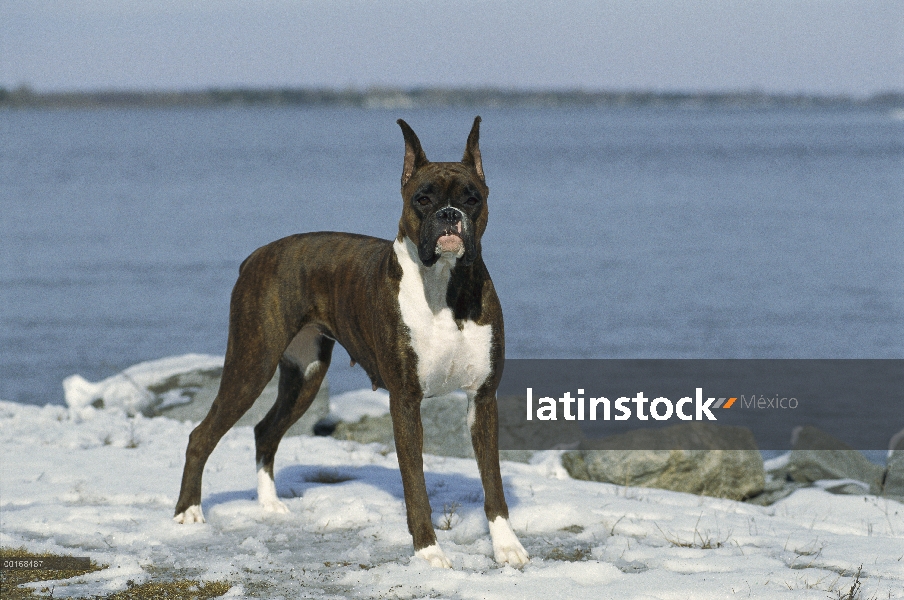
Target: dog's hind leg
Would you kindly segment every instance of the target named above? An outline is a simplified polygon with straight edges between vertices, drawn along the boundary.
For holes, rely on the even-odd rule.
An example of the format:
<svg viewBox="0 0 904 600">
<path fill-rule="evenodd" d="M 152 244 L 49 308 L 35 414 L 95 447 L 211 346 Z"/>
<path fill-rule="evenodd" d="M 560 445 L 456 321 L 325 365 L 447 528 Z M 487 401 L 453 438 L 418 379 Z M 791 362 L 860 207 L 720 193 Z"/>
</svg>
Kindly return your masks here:
<svg viewBox="0 0 904 600">
<path fill-rule="evenodd" d="M 303 328 L 294 338 L 279 362 L 280 379 L 277 399 L 270 411 L 255 427 L 256 455 L 258 483 L 258 501 L 266 511 L 288 513 L 287 507 L 278 499 L 274 481 L 274 459 L 279 443 L 286 432 L 310 407 L 322 383 L 330 362 L 335 341 L 322 335 L 316 326 L 310 325 Z"/>
<path fill-rule="evenodd" d="M 179 498 L 176 507 L 174 520 L 179 523 L 205 522 L 200 506 L 201 496 L 201 484 L 204 467 L 210 455 L 222 437 L 253 404 L 271 378 L 276 366 L 276 359 L 271 366 L 258 360 L 242 360 L 248 356 L 236 357 L 234 352 L 227 351 L 227 357 L 218 393 L 207 415 L 191 433 L 186 451 L 186 459 Z"/>
<path fill-rule="evenodd" d="M 254 403 L 275 372 L 281 355 L 289 344 L 291 334 L 286 333 L 287 327 L 274 328 L 269 324 L 282 310 L 276 292 L 260 293 L 266 287 L 257 280 L 255 270 L 243 269 L 233 292 L 230 313 L 230 327 L 223 373 L 218 393 L 207 415 L 191 433 L 186 451 L 186 460 L 174 520 L 180 523 L 204 522 L 200 504 L 203 469 L 210 455 L 222 437 Z"/>
</svg>

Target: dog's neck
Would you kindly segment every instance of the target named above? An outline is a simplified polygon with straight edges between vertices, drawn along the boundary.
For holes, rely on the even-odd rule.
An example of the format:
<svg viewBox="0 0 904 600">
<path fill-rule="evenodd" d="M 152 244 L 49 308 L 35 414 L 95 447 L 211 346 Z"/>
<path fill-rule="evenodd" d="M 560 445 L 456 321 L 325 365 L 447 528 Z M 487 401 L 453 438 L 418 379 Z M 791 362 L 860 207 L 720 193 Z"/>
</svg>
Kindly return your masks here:
<svg viewBox="0 0 904 600">
<path fill-rule="evenodd" d="M 406 236 L 401 236 L 401 240 L 397 238 L 393 245 L 394 250 L 403 272 L 403 283 L 407 293 L 422 295 L 431 311 L 435 314 L 442 310 L 448 308 L 447 295 L 451 273 L 457 262 L 457 257 L 451 253 L 443 253 L 435 263 L 429 267 L 423 265 L 418 256 L 417 246 Z"/>
</svg>

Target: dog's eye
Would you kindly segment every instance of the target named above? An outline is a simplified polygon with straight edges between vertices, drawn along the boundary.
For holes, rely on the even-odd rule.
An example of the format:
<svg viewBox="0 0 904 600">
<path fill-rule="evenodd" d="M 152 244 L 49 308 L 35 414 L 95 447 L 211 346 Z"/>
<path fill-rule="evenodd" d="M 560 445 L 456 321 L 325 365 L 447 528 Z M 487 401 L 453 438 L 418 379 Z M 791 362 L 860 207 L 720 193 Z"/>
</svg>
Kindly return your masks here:
<svg viewBox="0 0 904 600">
<path fill-rule="evenodd" d="M 425 196 L 421 196 L 416 199 L 416 202 L 422 206 L 426 206 L 426 205 L 430 204 L 430 199 Z"/>
<path fill-rule="evenodd" d="M 479 201 L 475 196 L 474 198 L 473 196 L 468 198 L 465 202 L 466 205 L 473 206 L 479 203 Z"/>
</svg>

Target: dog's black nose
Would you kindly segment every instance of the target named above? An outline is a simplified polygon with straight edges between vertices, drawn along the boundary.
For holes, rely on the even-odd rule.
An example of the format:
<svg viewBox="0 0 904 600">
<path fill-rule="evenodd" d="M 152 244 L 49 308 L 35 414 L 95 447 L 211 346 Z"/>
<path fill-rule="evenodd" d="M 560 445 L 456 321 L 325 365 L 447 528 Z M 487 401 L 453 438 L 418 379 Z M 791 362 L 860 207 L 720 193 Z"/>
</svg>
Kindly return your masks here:
<svg viewBox="0 0 904 600">
<path fill-rule="evenodd" d="M 452 224 L 456 223 L 460 221 L 462 217 L 461 212 L 454 208 L 450 207 L 446 207 L 437 212 L 436 216 L 438 220 L 445 221 Z"/>
</svg>

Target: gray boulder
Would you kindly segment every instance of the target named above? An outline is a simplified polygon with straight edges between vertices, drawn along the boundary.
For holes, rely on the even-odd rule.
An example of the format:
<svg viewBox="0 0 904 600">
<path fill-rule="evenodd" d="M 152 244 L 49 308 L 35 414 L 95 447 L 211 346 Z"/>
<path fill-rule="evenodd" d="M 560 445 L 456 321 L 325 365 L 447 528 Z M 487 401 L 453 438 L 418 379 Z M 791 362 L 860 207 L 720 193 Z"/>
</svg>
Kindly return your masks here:
<svg viewBox="0 0 904 600">
<path fill-rule="evenodd" d="M 578 450 L 564 453 L 563 465 L 573 478 L 631 486 L 648 487 L 741 500 L 758 494 L 764 489 L 765 477 L 762 457 L 756 446 L 752 433 L 744 428 L 711 425 L 703 423 L 684 423 L 656 430 L 640 430 L 601 439 L 582 442 Z M 692 450 L 673 449 L 685 447 L 701 448 Z"/>
<path fill-rule="evenodd" d="M 468 458 L 474 457 L 470 433 L 467 423 L 467 398 L 461 394 L 452 394 L 444 396 L 422 400 L 421 409 L 425 453 L 441 456 Z M 518 420 L 501 409 L 499 415 L 500 439 L 517 441 L 502 446 L 515 449 L 500 450 L 500 459 L 527 463 L 537 449 L 544 449 L 543 442 L 537 436 L 529 437 Z M 377 417 L 363 417 L 355 423 L 339 422 L 332 434 L 336 438 L 367 443 L 378 442 L 394 448 L 392 424 L 389 414 Z M 552 425 L 545 426 L 551 444 L 562 438 L 558 428 L 567 427 L 576 441 L 582 437 L 577 425 Z"/>
<path fill-rule="evenodd" d="M 378 416 L 364 416 L 357 422 L 348 422 L 340 421 L 335 424 L 335 428 L 331 434 L 336 439 L 354 441 L 365 444 L 372 443 L 380 443 L 394 448 L 394 439 L 391 418 L 389 414 Z"/>
<path fill-rule="evenodd" d="M 474 456 L 466 421 L 467 409 L 467 400 L 457 395 L 449 395 L 441 397 L 425 399 L 421 406 L 421 413 L 424 441 L 424 452 L 441 456 L 464 457 Z M 394 437 L 391 416 L 387 414 L 379 416 L 364 416 L 356 422 L 338 422 L 332 435 L 339 439 L 356 441 L 362 443 L 380 443 L 394 449 Z"/>
<path fill-rule="evenodd" d="M 883 473 L 882 467 L 871 462 L 860 452 L 841 441 L 811 426 L 805 426 L 796 433 L 796 439 L 785 470 L 788 478 L 800 483 L 810 483 L 821 480 L 852 479 L 864 482 L 874 494 L 880 490 Z M 833 489 L 838 493 L 864 493 L 864 489 L 857 486 L 841 486 Z"/>
<path fill-rule="evenodd" d="M 893 438 L 891 454 L 888 459 L 885 471 L 883 476 L 881 493 L 885 496 L 889 496 L 904 500 L 904 434 L 903 430 L 899 437 Z"/>
<path fill-rule="evenodd" d="M 768 506 L 790 495 L 797 490 L 808 486 L 808 484 L 796 482 L 781 478 L 775 478 L 766 480 L 763 490 L 758 494 L 747 499 L 746 502 L 762 506 Z"/>
<path fill-rule="evenodd" d="M 578 448 L 586 439 L 577 421 L 562 419 L 547 421 L 537 420 L 525 421 L 525 396 L 500 396 L 498 400 L 499 410 L 499 446 L 506 449 L 501 453 L 510 456 L 516 456 L 520 453 L 529 456 L 539 450 L 566 450 Z"/>
<path fill-rule="evenodd" d="M 148 388 L 150 392 L 160 397 L 173 396 L 176 392 L 181 398 L 180 403 L 174 404 L 161 403 L 157 405 L 149 416 L 164 416 L 182 421 L 201 421 L 207 414 L 219 389 L 221 369 L 209 371 L 192 371 L 179 374 Z M 311 406 L 302 417 L 289 430 L 286 435 L 311 435 L 315 424 L 329 414 L 329 385 L 325 379 Z M 275 402 L 277 396 L 279 376 L 277 372 L 250 409 L 242 417 L 236 425 L 243 426 L 254 426 L 265 416 Z"/>
<path fill-rule="evenodd" d="M 469 458 L 474 456 L 469 428 L 467 424 L 467 413 L 468 405 L 467 398 L 460 394 L 456 394 L 440 397 L 423 399 L 421 406 L 421 415 L 424 432 L 424 452 L 433 455 L 454 457 Z"/>
</svg>

